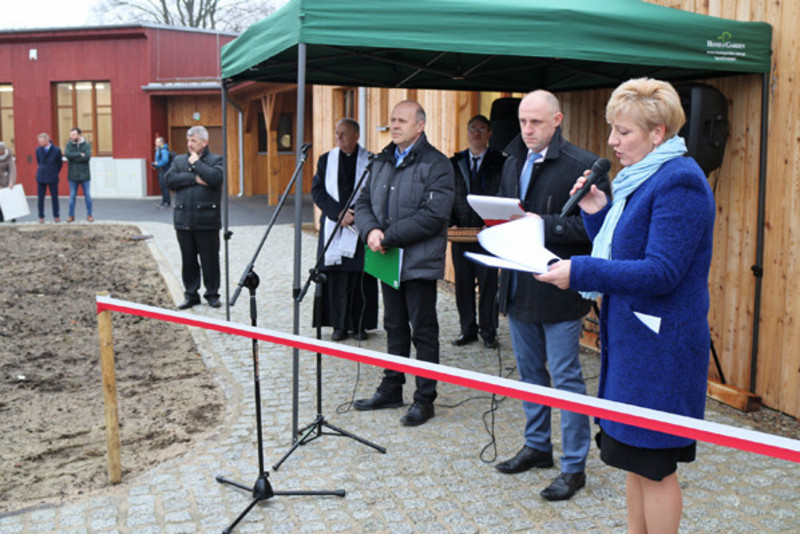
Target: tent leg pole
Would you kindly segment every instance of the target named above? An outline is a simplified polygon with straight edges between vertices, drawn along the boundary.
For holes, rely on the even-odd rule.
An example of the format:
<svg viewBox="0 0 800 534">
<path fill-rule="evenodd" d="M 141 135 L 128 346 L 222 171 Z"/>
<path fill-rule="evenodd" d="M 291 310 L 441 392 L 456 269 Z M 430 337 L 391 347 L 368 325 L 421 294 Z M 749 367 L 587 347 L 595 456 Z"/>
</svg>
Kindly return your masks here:
<svg viewBox="0 0 800 534">
<path fill-rule="evenodd" d="M 297 298 L 300 292 L 300 282 L 302 238 L 302 215 L 303 177 L 301 173 L 295 184 L 295 227 L 293 293 L 293 331 L 295 335 L 299 334 L 300 303 Z M 305 103 L 306 57 L 306 47 L 305 43 L 299 43 L 298 48 L 297 106 L 296 119 L 296 149 L 298 162 L 302 156 L 301 148 L 304 143 Z M 299 349 L 293 348 L 292 377 L 292 444 L 298 439 L 299 379 Z"/>
<path fill-rule="evenodd" d="M 222 108 L 223 159 L 224 163 L 223 168 L 223 182 L 222 186 L 223 196 L 223 231 L 224 251 L 225 273 L 225 300 L 226 320 L 230 322 L 230 294 L 229 273 L 230 269 L 229 262 L 229 241 L 232 234 L 229 230 L 229 215 L 228 174 L 227 170 L 228 166 L 227 117 L 227 88 L 224 83 L 221 86 Z"/>
<path fill-rule="evenodd" d="M 758 206 L 757 217 L 756 262 L 751 268 L 756 278 L 755 283 L 753 319 L 753 329 L 750 366 L 750 376 L 749 391 L 755 394 L 757 378 L 761 298 L 763 274 L 764 236 L 767 177 L 768 121 L 769 95 L 769 82 L 770 72 L 762 74 L 761 130 L 760 147 Z"/>
</svg>

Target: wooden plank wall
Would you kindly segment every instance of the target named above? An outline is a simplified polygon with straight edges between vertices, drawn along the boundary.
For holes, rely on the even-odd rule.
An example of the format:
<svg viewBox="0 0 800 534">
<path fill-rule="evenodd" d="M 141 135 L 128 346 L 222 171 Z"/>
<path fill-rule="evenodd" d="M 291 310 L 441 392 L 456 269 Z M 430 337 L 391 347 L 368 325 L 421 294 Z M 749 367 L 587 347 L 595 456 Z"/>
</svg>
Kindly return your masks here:
<svg viewBox="0 0 800 534">
<path fill-rule="evenodd" d="M 795 320 L 800 317 L 800 264 L 797 257 L 800 226 L 800 88 L 797 81 L 800 68 L 797 36 L 800 29 L 800 2 L 757 0 L 652 0 L 653 3 L 709 15 L 740 20 L 768 22 L 773 28 L 773 57 L 769 88 L 769 107 L 764 267 L 759 332 L 756 392 L 762 396 L 763 404 L 800 417 L 800 333 Z M 728 97 L 731 128 L 723 165 L 716 177 L 717 222 L 711 280 L 712 300 L 712 331 L 727 379 L 735 385 L 747 389 L 750 382 L 750 360 L 755 280 L 750 268 L 755 262 L 761 84 L 761 76 L 740 76 L 711 82 Z"/>
</svg>

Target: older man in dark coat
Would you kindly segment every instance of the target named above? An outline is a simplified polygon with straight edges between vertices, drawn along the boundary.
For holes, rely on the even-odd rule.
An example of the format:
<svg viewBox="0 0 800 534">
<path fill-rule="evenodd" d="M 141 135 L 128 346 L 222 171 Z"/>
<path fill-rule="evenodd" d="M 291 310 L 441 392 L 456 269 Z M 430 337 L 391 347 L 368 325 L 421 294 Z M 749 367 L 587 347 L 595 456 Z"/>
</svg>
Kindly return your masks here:
<svg viewBox="0 0 800 534">
<path fill-rule="evenodd" d="M 166 176 L 167 187 L 176 192 L 174 207 L 174 222 L 182 258 L 182 277 L 185 290 L 185 300 L 178 305 L 178 309 L 187 309 L 200 303 L 199 290 L 201 283 L 201 266 L 202 270 L 202 281 L 206 290 L 204 296 L 210 306 L 217 308 L 221 306 L 219 298 L 220 276 L 219 258 L 221 218 L 221 191 L 224 173 L 222 156 L 211 153 L 208 149 L 208 131 L 203 126 L 194 126 L 187 131 L 187 143 L 188 153 L 176 156 Z"/>
<path fill-rule="evenodd" d="M 36 150 L 37 172 L 36 176 L 38 204 L 38 216 L 40 224 L 45 222 L 44 206 L 48 188 L 52 198 L 52 207 L 54 222 L 60 222 L 60 207 L 58 195 L 59 174 L 63 164 L 62 151 L 52 143 L 47 133 L 40 133 L 37 137 L 38 146 Z"/>
</svg>

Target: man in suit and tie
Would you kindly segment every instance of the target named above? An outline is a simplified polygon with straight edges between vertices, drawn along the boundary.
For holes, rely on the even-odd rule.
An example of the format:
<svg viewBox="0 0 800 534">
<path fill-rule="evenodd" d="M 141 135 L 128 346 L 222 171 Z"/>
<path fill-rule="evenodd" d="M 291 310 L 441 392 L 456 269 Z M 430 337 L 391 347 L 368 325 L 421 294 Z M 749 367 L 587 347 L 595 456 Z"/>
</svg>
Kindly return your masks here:
<svg viewBox="0 0 800 534">
<path fill-rule="evenodd" d="M 529 93 L 521 100 L 518 113 L 521 131 L 505 148 L 509 155 L 504 165 L 499 196 L 520 199 L 529 216 L 540 217 L 543 221 L 545 246 L 556 255 L 565 259 L 577 254 L 590 254 L 591 246 L 578 207 L 562 217 L 560 213 L 578 176 L 591 167 L 597 156 L 568 142 L 562 135 L 561 128 L 563 117 L 557 97 L 547 91 L 540 90 Z M 527 273 L 502 270 L 500 282 L 500 311 L 508 315 L 512 345 L 521 381 L 585 395 L 586 390 L 579 358 L 579 341 L 583 318 L 592 304 L 575 291 L 548 286 Z M 539 494 L 547 500 L 567 500 L 586 484 L 585 465 L 590 443 L 590 425 L 588 416 L 561 410 L 561 474 Z M 551 437 L 550 409 L 544 405 L 523 401 L 527 423 L 524 432 L 524 447 L 512 458 L 496 465 L 497 470 L 507 474 L 519 473 L 532 468 L 548 468 L 553 466 L 553 448 Z M 608 176 L 603 176 L 596 184 L 601 190 L 609 192 Z"/>
<path fill-rule="evenodd" d="M 458 347 L 477 341 L 479 333 L 486 348 L 495 348 L 498 344 L 496 332 L 498 319 L 498 312 L 496 302 L 498 273 L 497 269 L 480 265 L 464 257 L 464 252 L 487 253 L 478 243 L 451 242 L 451 248 L 455 277 L 456 302 L 460 321 L 460 334 L 452 343 Z M 467 123 L 469 148 L 454 155 L 450 160 L 453 165 L 455 174 L 455 199 L 451 219 L 451 226 L 466 228 L 484 226 L 484 220 L 468 205 L 467 194 L 495 196 L 498 191 L 505 154 L 489 147 L 491 134 L 490 121 L 483 115 L 476 115 Z M 476 323 L 476 280 L 479 291 L 478 320 Z"/>
<path fill-rule="evenodd" d="M 59 174 L 63 164 L 62 151 L 52 143 L 47 133 L 40 133 L 37 137 L 38 146 L 36 150 L 37 172 L 36 176 L 38 203 L 38 216 L 40 224 L 45 222 L 44 205 L 48 188 L 52 198 L 52 207 L 54 222 L 60 222 L 60 208 L 58 194 Z"/>
</svg>

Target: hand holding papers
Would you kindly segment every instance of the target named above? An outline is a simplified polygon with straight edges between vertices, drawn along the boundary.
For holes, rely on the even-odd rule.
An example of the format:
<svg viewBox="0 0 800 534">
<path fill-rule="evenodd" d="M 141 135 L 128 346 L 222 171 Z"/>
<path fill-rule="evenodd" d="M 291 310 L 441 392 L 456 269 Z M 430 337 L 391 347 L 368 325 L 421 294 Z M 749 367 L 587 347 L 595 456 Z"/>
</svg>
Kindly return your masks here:
<svg viewBox="0 0 800 534">
<path fill-rule="evenodd" d="M 487 226 L 491 226 L 503 223 L 509 221 L 514 216 L 524 216 L 525 213 L 521 203 L 518 199 L 492 196 L 477 195 L 469 194 L 467 200 L 470 206 L 484 221 Z"/>
<path fill-rule="evenodd" d="M 489 266 L 538 274 L 547 272 L 548 266 L 561 259 L 544 247 L 544 222 L 539 216 L 529 215 L 510 222 L 488 228 L 478 233 L 478 241 L 484 248 L 496 256 L 466 252 L 465 257 L 482 264 Z"/>
</svg>

